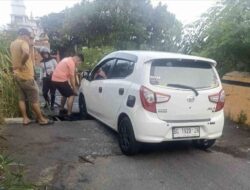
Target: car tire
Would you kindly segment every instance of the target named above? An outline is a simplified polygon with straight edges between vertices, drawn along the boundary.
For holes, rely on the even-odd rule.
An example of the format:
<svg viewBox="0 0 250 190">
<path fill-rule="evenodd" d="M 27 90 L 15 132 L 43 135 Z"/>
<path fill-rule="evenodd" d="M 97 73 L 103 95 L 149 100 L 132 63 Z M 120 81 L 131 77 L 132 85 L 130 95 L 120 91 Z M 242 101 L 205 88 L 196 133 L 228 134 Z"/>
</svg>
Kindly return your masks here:
<svg viewBox="0 0 250 190">
<path fill-rule="evenodd" d="M 88 119 L 88 115 L 87 110 L 85 99 L 83 94 L 81 93 L 79 96 L 79 110 L 80 118 L 83 119 Z"/>
<path fill-rule="evenodd" d="M 217 139 L 210 139 L 212 140 L 206 139 L 199 139 L 197 140 L 193 140 L 192 142 L 194 147 L 202 150 L 205 150 L 209 148 L 215 144 L 216 140 Z"/>
<path fill-rule="evenodd" d="M 121 150 L 123 154 L 128 155 L 128 156 L 137 154 L 139 150 L 139 142 L 136 141 L 133 129 L 133 127 L 129 118 L 128 117 L 124 117 L 119 123 L 118 129 L 119 135 L 119 145 Z"/>
</svg>

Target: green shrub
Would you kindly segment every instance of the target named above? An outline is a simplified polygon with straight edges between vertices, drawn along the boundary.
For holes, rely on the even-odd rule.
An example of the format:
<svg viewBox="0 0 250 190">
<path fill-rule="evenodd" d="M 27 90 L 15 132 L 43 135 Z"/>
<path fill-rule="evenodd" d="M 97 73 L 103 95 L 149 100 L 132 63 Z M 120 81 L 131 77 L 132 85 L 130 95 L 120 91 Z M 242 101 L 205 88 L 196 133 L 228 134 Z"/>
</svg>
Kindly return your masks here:
<svg viewBox="0 0 250 190">
<path fill-rule="evenodd" d="M 84 53 L 85 59 L 84 64 L 81 65 L 79 69 L 81 71 L 86 70 L 90 70 L 106 55 L 114 51 L 115 51 L 115 49 L 109 46 L 102 46 L 104 47 L 88 48 L 82 48 L 82 50 Z"/>
<path fill-rule="evenodd" d="M 247 120 L 247 116 L 245 112 L 242 110 L 241 111 L 238 115 L 237 120 L 238 125 L 239 124 L 245 124 Z"/>
</svg>

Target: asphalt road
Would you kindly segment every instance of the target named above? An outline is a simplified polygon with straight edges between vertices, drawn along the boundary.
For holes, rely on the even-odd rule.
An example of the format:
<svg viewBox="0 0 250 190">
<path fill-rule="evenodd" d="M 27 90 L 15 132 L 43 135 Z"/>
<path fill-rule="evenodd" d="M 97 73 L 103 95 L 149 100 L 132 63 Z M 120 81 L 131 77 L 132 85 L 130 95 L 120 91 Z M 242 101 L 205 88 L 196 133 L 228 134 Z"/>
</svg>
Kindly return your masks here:
<svg viewBox="0 0 250 190">
<path fill-rule="evenodd" d="M 88 121 L 64 122 L 57 122 L 54 126 L 46 127 L 41 127 L 36 125 L 25 127 L 20 127 L 20 125 L 9 125 L 4 129 L 3 134 L 7 140 L 0 139 L 1 150 L 9 154 L 24 165 L 28 179 L 39 185 L 47 186 L 47 189 L 60 190 L 145 190 L 163 190 L 167 189 L 171 190 L 186 189 L 196 190 L 205 189 L 211 189 L 215 190 L 220 189 L 231 190 L 250 189 L 250 160 L 248 156 L 238 156 L 227 151 L 221 151 L 223 147 L 218 148 L 213 148 L 209 151 L 202 151 L 194 149 L 189 142 L 173 143 L 166 143 L 158 145 L 144 145 L 142 152 L 138 156 L 129 157 L 122 155 L 118 146 L 116 133 L 96 121 Z M 250 133 L 247 133 L 246 138 L 248 138 Z"/>
</svg>

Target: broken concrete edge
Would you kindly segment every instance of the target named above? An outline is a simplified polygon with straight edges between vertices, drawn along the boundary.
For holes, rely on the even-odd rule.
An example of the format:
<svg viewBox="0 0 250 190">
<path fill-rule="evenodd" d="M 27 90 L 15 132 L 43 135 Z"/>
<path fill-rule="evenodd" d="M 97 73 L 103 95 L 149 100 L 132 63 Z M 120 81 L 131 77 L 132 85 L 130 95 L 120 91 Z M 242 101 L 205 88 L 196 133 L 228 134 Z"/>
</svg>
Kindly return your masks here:
<svg viewBox="0 0 250 190">
<path fill-rule="evenodd" d="M 19 117 L 17 118 L 5 118 L 4 120 L 4 124 L 22 124 L 23 120 L 23 118 Z"/>
</svg>

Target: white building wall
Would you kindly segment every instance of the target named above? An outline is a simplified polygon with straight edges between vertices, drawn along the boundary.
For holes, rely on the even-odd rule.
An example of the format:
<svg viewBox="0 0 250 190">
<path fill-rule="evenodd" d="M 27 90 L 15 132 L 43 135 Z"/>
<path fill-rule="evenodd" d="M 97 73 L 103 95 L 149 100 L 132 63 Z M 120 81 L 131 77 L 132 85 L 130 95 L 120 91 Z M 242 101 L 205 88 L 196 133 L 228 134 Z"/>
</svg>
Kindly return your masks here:
<svg viewBox="0 0 250 190">
<path fill-rule="evenodd" d="M 13 15 L 24 16 L 26 15 L 25 10 L 26 9 L 24 4 L 23 0 L 11 0 L 11 14 Z"/>
</svg>

